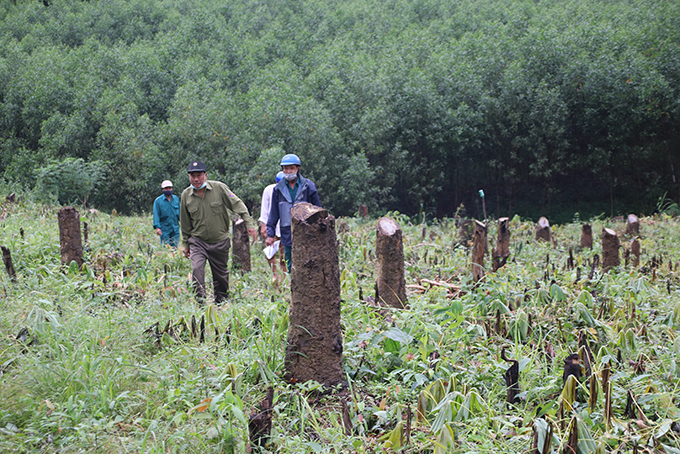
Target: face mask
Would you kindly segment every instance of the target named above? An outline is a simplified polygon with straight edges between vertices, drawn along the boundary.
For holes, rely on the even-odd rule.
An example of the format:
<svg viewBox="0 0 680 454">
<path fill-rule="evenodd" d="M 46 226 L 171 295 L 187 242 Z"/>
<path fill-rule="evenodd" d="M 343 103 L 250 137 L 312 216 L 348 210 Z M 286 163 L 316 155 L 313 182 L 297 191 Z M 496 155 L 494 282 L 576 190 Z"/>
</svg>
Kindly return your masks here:
<svg viewBox="0 0 680 454">
<path fill-rule="evenodd" d="M 287 181 L 292 181 L 296 179 L 297 177 L 297 173 L 286 173 L 285 172 L 284 177 Z"/>
<path fill-rule="evenodd" d="M 203 183 L 201 186 L 197 188 L 194 185 L 194 188 L 199 190 L 205 188 L 207 186 L 207 182 L 208 181 L 204 182 Z"/>
<path fill-rule="evenodd" d="M 162 190 L 163 194 L 167 197 L 167 196 L 171 196 L 173 194 L 173 190 Z"/>
</svg>

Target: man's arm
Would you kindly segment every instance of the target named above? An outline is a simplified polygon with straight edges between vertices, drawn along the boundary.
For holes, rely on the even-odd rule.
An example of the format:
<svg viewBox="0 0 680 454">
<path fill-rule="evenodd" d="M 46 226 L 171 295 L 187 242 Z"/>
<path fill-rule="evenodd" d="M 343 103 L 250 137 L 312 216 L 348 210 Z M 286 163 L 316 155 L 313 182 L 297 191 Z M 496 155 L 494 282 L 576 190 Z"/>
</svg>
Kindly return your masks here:
<svg viewBox="0 0 680 454">
<path fill-rule="evenodd" d="M 189 257 L 190 253 L 188 241 L 190 237 L 190 233 L 192 229 L 192 225 L 191 218 L 188 211 L 184 193 L 183 192 L 180 201 L 180 227 L 183 245 L 184 245 L 184 253 L 187 258 Z"/>
<path fill-rule="evenodd" d="M 231 211 L 239 216 L 246 222 L 247 230 L 251 237 L 255 240 L 257 239 L 257 227 L 248 210 L 243 201 L 234 194 L 228 187 L 224 186 L 226 194 L 224 196 L 226 205 Z"/>
</svg>

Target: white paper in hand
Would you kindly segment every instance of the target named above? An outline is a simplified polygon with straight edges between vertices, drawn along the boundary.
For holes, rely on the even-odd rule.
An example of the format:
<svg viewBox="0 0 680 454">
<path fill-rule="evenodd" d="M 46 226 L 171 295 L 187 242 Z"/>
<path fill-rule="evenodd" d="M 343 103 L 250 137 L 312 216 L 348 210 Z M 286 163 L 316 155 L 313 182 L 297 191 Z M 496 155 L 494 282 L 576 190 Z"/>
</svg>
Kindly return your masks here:
<svg viewBox="0 0 680 454">
<path fill-rule="evenodd" d="M 277 240 L 276 242 L 271 245 L 264 248 L 264 253 L 268 260 L 270 260 L 276 253 L 279 250 L 280 240 Z"/>
</svg>

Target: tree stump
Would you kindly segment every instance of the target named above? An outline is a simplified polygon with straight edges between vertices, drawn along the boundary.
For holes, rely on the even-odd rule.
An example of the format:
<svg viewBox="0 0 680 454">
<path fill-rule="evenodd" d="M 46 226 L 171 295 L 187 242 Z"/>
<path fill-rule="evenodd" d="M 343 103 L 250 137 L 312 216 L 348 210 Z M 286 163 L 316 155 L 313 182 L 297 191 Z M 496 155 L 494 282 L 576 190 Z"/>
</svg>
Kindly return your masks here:
<svg viewBox="0 0 680 454">
<path fill-rule="evenodd" d="M 639 237 L 635 237 L 631 242 L 630 247 L 630 252 L 633 257 L 632 262 L 633 267 L 638 267 L 640 263 L 640 260 L 641 250 Z"/>
<path fill-rule="evenodd" d="M 602 256 L 603 270 L 608 271 L 611 269 L 620 265 L 620 258 L 619 253 L 620 243 L 616 232 L 608 228 L 603 228 L 602 247 Z"/>
<path fill-rule="evenodd" d="M 366 205 L 362 204 L 360 204 L 358 208 L 358 213 L 360 217 L 364 218 L 368 216 L 368 208 Z"/>
<path fill-rule="evenodd" d="M 626 234 L 628 235 L 632 235 L 634 236 L 639 235 L 639 221 L 638 217 L 634 214 L 629 214 L 627 218 L 626 229 Z"/>
<path fill-rule="evenodd" d="M 551 240 L 551 233 L 549 221 L 546 217 L 541 217 L 537 223 L 535 236 L 536 240 L 540 240 L 550 242 Z"/>
<path fill-rule="evenodd" d="M 290 303 L 288 339 L 285 358 L 286 378 L 302 383 L 311 380 L 330 386 L 344 383 L 344 374 L 342 366 L 343 345 L 340 318 L 340 279 L 337 240 L 335 229 L 335 218 L 324 209 L 308 203 L 300 203 L 291 208 L 292 235 L 291 305 Z"/>
<path fill-rule="evenodd" d="M 493 272 L 497 271 L 500 267 L 504 266 L 510 254 L 509 247 L 510 241 L 509 218 L 505 217 L 498 220 L 498 235 L 496 248 L 492 250 L 492 262 Z"/>
<path fill-rule="evenodd" d="M 472 259 L 472 273 L 474 282 L 478 282 L 484 275 L 484 256 L 487 250 L 487 229 L 486 225 L 476 220 L 474 224 Z"/>
<path fill-rule="evenodd" d="M 3 261 L 7 272 L 11 282 L 16 282 L 16 273 L 14 268 L 10 250 L 4 246 L 0 246 L 2 251 Z"/>
<path fill-rule="evenodd" d="M 404 308 L 407 302 L 404 271 L 404 261 L 402 231 L 399 226 L 393 219 L 386 217 L 382 217 L 377 221 L 376 238 L 377 280 L 378 292 L 380 300 L 389 306 L 397 308 Z"/>
<path fill-rule="evenodd" d="M 250 239 L 245 221 L 239 218 L 232 221 L 233 228 L 232 247 L 232 256 L 233 264 L 239 269 L 241 273 L 250 272 L 251 268 Z"/>
<path fill-rule="evenodd" d="M 466 244 L 473 239 L 474 225 L 474 221 L 470 219 L 463 219 L 460 223 L 460 239 L 462 243 Z"/>
<path fill-rule="evenodd" d="M 83 250 L 80 226 L 80 219 L 78 211 L 74 208 L 70 206 L 62 207 L 58 212 L 58 221 L 60 234 L 61 260 L 62 264 L 68 265 L 74 260 L 80 268 L 83 263 Z"/>
<path fill-rule="evenodd" d="M 592 249 L 593 245 L 592 226 L 589 224 L 585 224 L 582 226 L 582 230 L 580 239 L 581 247 L 586 249 L 586 247 Z"/>
</svg>

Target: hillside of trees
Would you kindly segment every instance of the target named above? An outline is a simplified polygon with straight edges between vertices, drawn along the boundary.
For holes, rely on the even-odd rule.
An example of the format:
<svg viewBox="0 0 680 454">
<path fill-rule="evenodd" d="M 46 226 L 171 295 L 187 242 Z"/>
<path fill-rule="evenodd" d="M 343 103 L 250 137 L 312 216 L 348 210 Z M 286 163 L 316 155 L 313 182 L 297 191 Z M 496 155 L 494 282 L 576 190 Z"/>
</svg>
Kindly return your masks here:
<svg viewBox="0 0 680 454">
<path fill-rule="evenodd" d="M 63 203 L 86 200 L 98 208 L 130 212 L 148 211 L 162 179 L 172 178 L 179 189 L 186 183 L 186 163 L 197 158 L 208 163 L 211 178 L 220 178 L 251 206 L 257 204 L 262 188 L 272 180 L 282 152 L 299 154 L 303 161 L 303 172 L 317 183 L 325 205 L 337 215 L 352 214 L 362 202 L 374 212 L 395 211 L 451 217 L 462 203 L 470 215 L 482 215 L 478 190 L 484 188 L 488 215 L 549 216 L 556 221 L 603 213 L 609 216 L 630 211 L 652 214 L 662 197 L 680 201 L 680 2 L 661 0 L 562 1 L 506 0 L 90 0 L 13 0 L 0 5 L 0 172 L 9 188 Z"/>
</svg>

